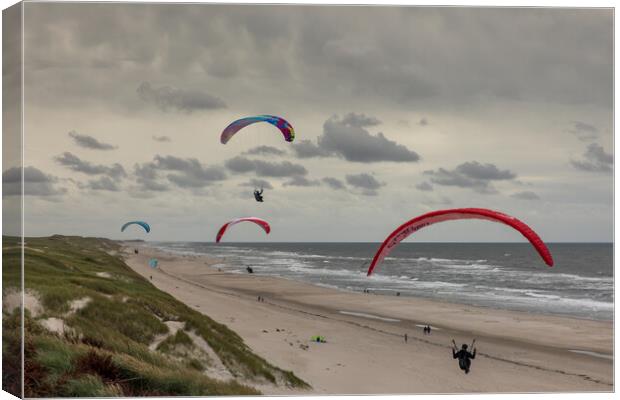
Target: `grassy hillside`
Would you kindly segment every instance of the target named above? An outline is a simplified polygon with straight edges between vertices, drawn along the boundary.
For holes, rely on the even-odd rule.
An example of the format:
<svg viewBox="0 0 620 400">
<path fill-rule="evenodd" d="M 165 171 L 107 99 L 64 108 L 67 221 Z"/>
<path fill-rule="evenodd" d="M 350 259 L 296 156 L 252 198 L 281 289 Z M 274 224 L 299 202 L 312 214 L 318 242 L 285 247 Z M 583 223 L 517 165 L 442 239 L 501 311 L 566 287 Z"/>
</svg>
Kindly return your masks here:
<svg viewBox="0 0 620 400">
<path fill-rule="evenodd" d="M 26 368 L 25 397 L 56 396 L 230 395 L 235 394 L 258 394 L 252 384 L 269 384 L 301 388 L 308 385 L 290 372 L 281 370 L 255 354 L 235 332 L 190 308 L 155 287 L 128 267 L 117 254 L 120 245 L 107 239 L 54 236 L 46 238 L 30 238 L 26 240 L 25 275 L 26 292 L 31 304 L 26 312 L 25 353 Z M 19 370 L 19 339 L 17 335 L 19 322 L 17 309 L 12 314 L 3 308 L 5 379 Z M 3 237 L 3 298 L 10 295 L 19 285 L 19 248 L 17 238 Z"/>
</svg>

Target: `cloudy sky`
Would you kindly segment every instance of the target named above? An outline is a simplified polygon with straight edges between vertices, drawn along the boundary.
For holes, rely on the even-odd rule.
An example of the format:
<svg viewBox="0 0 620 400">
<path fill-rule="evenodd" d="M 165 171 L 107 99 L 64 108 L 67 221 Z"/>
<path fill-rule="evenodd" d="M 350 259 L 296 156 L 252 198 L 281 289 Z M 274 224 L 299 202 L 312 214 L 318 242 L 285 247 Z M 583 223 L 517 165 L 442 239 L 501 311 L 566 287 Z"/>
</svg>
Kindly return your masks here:
<svg viewBox="0 0 620 400">
<path fill-rule="evenodd" d="M 463 8 L 102 4 L 25 3 L 25 235 L 73 234 L 123 238 L 148 238 L 137 229 L 120 234 L 121 223 L 139 218 L 153 225 L 149 239 L 211 241 L 222 222 L 249 214 L 269 220 L 273 233 L 268 237 L 251 225 L 231 231 L 229 240 L 274 241 L 380 241 L 403 221 L 437 208 L 486 207 L 516 216 L 532 226 L 547 241 L 611 241 L 613 236 L 612 13 L 610 9 L 485 9 Z M 521 236 L 507 228 L 486 222 L 450 222 L 418 233 L 417 241 L 522 241 Z M 257 114 L 283 115 L 296 129 L 295 142 L 287 144 L 276 129 L 263 123 L 246 128 L 222 146 L 218 135 L 234 119 Z M 4 204 L 17 201 L 19 174 L 5 163 L 3 174 Z M 258 186 L 265 187 L 265 203 L 255 203 L 251 191 Z"/>
</svg>

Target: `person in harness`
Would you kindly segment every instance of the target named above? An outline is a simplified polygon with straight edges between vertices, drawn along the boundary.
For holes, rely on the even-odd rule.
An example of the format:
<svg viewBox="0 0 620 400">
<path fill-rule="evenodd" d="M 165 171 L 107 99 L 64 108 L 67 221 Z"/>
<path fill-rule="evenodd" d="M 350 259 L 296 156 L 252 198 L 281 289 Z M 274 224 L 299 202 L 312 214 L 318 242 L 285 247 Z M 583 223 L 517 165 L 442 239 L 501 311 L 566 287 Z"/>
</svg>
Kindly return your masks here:
<svg viewBox="0 0 620 400">
<path fill-rule="evenodd" d="M 263 198 L 262 194 L 263 192 L 263 188 L 261 188 L 259 192 L 259 190 L 255 190 L 254 193 L 255 200 L 258 202 L 263 202 Z"/>
<path fill-rule="evenodd" d="M 453 359 L 459 359 L 459 366 L 461 370 L 465 371 L 466 374 L 468 374 L 470 370 L 471 364 L 471 360 L 475 359 L 476 354 L 476 350 L 477 349 L 473 348 L 475 341 L 472 344 L 473 352 L 468 352 L 468 344 L 462 344 L 461 349 L 457 351 L 456 343 L 452 339 L 453 346 L 452 351 Z"/>
</svg>

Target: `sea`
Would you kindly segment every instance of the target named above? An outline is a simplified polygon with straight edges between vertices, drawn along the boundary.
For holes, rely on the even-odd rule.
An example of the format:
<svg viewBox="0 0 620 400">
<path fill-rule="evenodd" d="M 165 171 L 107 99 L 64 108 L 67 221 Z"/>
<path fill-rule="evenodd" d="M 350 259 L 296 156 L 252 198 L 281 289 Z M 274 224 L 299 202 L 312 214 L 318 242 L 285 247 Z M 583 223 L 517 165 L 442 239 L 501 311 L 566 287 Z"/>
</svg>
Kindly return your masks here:
<svg viewBox="0 0 620 400">
<path fill-rule="evenodd" d="M 369 265 L 380 243 L 245 243 L 149 242 L 152 247 L 179 254 L 205 254 L 219 260 L 217 267 L 232 273 L 246 274 L 248 265 L 257 275 L 274 276 L 349 291 L 361 292 L 367 290 L 377 295 L 394 296 L 413 296 L 448 302 L 495 308 L 600 320 L 612 320 L 614 304 L 613 263 L 613 243 L 548 243 L 555 262 L 554 267 L 548 267 L 529 243 L 400 243 L 368 278 L 366 274 Z"/>
</svg>

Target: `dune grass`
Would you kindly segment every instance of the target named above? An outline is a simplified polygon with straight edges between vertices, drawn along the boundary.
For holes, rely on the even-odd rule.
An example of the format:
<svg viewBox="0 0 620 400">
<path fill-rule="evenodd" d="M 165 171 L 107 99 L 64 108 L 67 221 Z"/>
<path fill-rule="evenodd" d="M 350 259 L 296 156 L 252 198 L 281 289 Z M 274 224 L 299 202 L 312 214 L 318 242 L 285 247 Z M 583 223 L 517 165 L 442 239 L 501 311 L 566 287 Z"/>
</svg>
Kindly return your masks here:
<svg viewBox="0 0 620 400">
<path fill-rule="evenodd" d="M 306 388 L 307 384 L 290 372 L 281 370 L 255 354 L 236 333 L 154 287 L 150 282 L 130 269 L 116 253 L 120 250 L 119 244 L 106 239 L 59 236 L 26 239 L 25 260 L 25 287 L 40 299 L 44 313 L 35 317 L 27 313 L 25 322 L 26 375 L 31 374 L 24 386 L 26 397 L 57 396 L 97 396 L 250 395 L 260 393 L 249 386 L 252 382 Z M 193 347 L 192 339 L 182 330 L 166 338 L 155 352 L 148 348 L 156 336 L 169 333 L 165 321 L 185 322 L 185 330 L 191 330 L 204 339 L 237 380 L 224 382 L 209 378 L 208 371 L 200 360 L 191 358 L 183 360 L 165 353 L 176 346 Z M 20 251 L 17 238 L 3 237 L 3 290 L 19 287 L 19 269 Z M 17 351 L 19 315 L 3 309 L 4 355 Z M 50 317 L 62 319 L 66 327 L 64 332 L 48 332 L 40 322 Z M 72 310 L 71 303 L 78 300 L 85 300 L 81 308 Z M 4 363 L 17 363 L 18 359 L 9 357 Z M 4 370 L 10 372 L 18 366 L 9 365 Z"/>
</svg>

